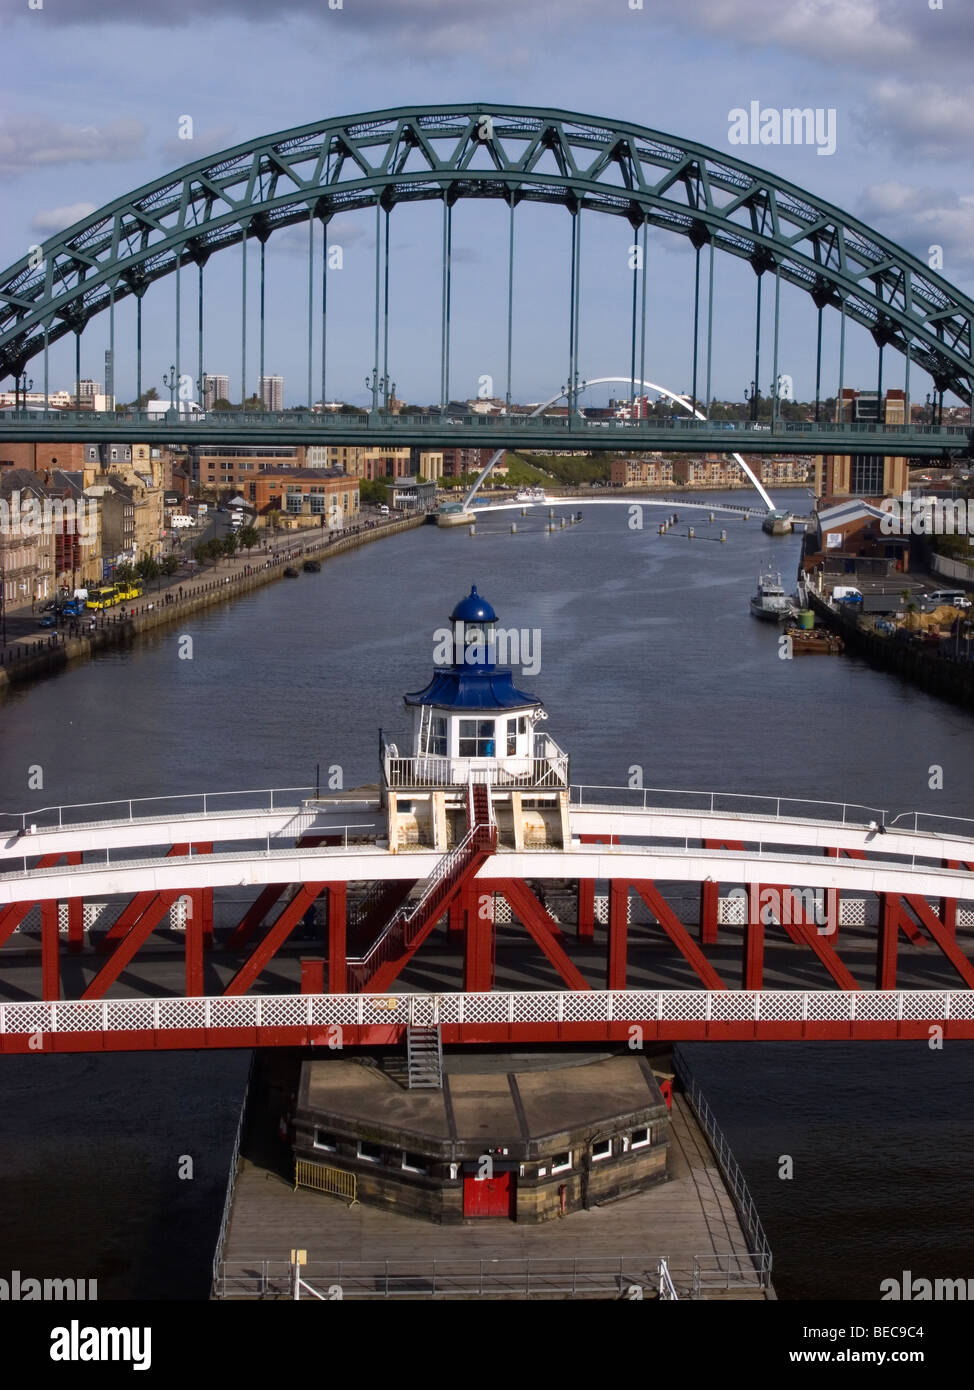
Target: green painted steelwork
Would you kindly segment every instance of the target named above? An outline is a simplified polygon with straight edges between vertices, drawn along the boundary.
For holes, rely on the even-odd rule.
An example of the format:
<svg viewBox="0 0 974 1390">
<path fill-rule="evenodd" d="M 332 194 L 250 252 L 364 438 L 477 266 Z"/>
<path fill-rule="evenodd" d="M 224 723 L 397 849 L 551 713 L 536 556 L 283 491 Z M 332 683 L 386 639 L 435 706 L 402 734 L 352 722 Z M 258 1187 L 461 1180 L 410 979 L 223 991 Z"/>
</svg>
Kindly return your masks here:
<svg viewBox="0 0 974 1390">
<path fill-rule="evenodd" d="M 974 377 L 974 303 L 917 258 L 846 213 L 784 180 L 714 149 L 627 123 L 558 110 L 477 103 L 469 106 L 415 106 L 337 118 L 264 137 L 192 163 L 116 200 L 43 244 L 41 262 L 27 256 L 0 275 L 0 377 L 22 374 L 28 361 L 67 332 L 80 333 L 90 318 L 131 293 L 140 298 L 150 283 L 191 262 L 202 265 L 215 251 L 313 217 L 326 224 L 338 212 L 423 199 L 443 199 L 447 213 L 458 198 L 478 197 L 563 204 L 576 216 L 582 208 L 626 218 L 636 232 L 649 224 L 748 260 L 760 278 L 768 269 L 869 330 L 878 344 L 894 347 L 931 375 L 936 389 L 970 400 Z M 449 265 L 444 256 L 444 338 L 448 357 Z"/>
<path fill-rule="evenodd" d="M 840 453 L 922 456 L 929 459 L 969 454 L 971 433 L 967 426 L 883 426 L 873 423 L 821 424 L 778 420 L 776 428 L 739 421 L 736 426 L 681 418 L 665 421 L 589 420 L 579 415 L 490 415 L 394 414 L 381 410 L 358 415 L 301 411 L 213 413 L 179 418 L 136 411 L 113 413 L 20 411 L 0 411 L 0 442 L 102 441 L 189 444 L 311 444 L 438 448 L 447 446 L 602 451 L 664 450 L 668 452 L 739 451 L 764 454 L 787 453 L 817 454 Z"/>
</svg>

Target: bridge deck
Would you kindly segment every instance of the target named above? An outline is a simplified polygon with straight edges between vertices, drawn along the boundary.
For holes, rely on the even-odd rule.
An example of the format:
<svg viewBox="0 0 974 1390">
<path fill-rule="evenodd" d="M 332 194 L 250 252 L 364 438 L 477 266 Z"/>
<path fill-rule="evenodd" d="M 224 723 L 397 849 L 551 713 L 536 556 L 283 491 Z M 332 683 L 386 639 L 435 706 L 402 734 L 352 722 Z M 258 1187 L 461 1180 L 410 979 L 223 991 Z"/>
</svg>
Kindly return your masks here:
<svg viewBox="0 0 974 1390">
<path fill-rule="evenodd" d="M 667 1182 L 631 1198 L 535 1226 L 501 1220 L 467 1221 L 460 1226 L 441 1226 L 363 1204 L 349 1208 L 341 1201 L 306 1190 L 294 1190 L 281 1171 L 245 1156 L 240 1158 L 224 1252 L 227 1279 L 240 1279 L 264 1261 L 276 1261 L 279 1274 L 291 1248 L 306 1248 L 310 1266 L 354 1262 L 381 1270 L 386 1260 L 409 1262 L 413 1270 L 435 1258 L 440 1271 L 448 1274 L 450 1261 L 574 1258 L 603 1263 L 625 1257 L 627 1271 L 643 1260 L 654 1285 L 659 1257 L 665 1257 L 681 1298 L 689 1294 L 693 1257 L 733 1256 L 748 1273 L 746 1279 L 733 1279 L 730 1296 L 764 1298 L 765 1291 L 755 1287 L 749 1269 L 747 1239 L 708 1143 L 683 1095 L 675 1094 L 673 1105 Z"/>
</svg>

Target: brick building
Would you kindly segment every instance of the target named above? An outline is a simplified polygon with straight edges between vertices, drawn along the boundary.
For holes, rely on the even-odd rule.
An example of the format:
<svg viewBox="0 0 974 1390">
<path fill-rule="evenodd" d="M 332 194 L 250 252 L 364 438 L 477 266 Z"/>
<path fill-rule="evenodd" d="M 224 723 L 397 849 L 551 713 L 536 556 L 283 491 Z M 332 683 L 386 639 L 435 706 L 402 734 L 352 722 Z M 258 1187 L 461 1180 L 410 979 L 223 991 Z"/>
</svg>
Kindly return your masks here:
<svg viewBox="0 0 974 1390">
<path fill-rule="evenodd" d="M 330 470 L 280 467 L 263 469 L 255 477 L 252 484 L 254 495 L 249 500 L 259 516 L 266 519 L 269 512 L 279 510 L 283 517 L 300 518 L 308 522 L 339 527 L 354 524 L 360 515 L 359 480 L 336 470 Z"/>
<path fill-rule="evenodd" d="M 816 461 L 814 490 L 817 497 L 836 498 L 855 496 L 879 498 L 902 494 L 908 487 L 908 459 L 904 456 L 852 455 L 827 455 Z M 906 401 L 903 389 L 890 389 L 885 393 L 881 415 L 877 393 L 844 388 L 836 405 L 836 423 L 902 425 L 906 423 Z"/>
<path fill-rule="evenodd" d="M 672 485 L 674 481 L 672 460 L 660 458 L 649 458 L 613 459 L 610 466 L 610 481 L 613 486 L 629 487 L 644 486 L 663 486 Z"/>
</svg>

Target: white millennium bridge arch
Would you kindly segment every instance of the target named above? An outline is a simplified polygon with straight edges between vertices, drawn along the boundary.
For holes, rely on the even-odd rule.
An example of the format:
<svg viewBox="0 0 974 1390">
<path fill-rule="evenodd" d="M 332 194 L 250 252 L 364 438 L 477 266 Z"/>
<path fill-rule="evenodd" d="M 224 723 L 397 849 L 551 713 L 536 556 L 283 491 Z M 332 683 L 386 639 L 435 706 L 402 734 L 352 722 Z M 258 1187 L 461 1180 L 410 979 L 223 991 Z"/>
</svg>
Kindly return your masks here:
<svg viewBox="0 0 974 1390">
<path fill-rule="evenodd" d="M 706 416 L 685 398 L 657 384 L 646 381 L 637 381 L 630 377 L 610 376 L 586 381 L 579 389 L 604 384 L 628 384 L 634 389 L 638 386 L 661 395 L 683 408 L 697 419 L 706 420 Z M 740 453 L 731 452 L 731 457 L 737 462 L 756 490 L 769 511 L 774 510 L 774 503 L 759 479 Z M 471 487 L 463 502 L 463 510 L 469 509 L 473 498 L 495 465 L 507 451 L 504 447 L 494 453 Z M 563 387 L 559 392 L 535 408 L 529 418 L 537 417 L 557 401 L 569 394 L 569 387 Z"/>
</svg>

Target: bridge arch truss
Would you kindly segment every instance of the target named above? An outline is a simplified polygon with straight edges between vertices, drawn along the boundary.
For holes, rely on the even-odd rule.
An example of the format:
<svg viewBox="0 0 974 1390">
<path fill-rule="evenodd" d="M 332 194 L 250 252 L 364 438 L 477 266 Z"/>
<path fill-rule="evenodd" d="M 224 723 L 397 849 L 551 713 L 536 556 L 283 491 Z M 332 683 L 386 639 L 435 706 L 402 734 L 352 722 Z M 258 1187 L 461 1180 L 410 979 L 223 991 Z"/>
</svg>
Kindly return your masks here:
<svg viewBox="0 0 974 1390">
<path fill-rule="evenodd" d="M 0 377 L 22 374 L 32 357 L 129 295 L 140 299 L 151 284 L 187 264 L 202 267 L 213 253 L 252 238 L 262 243 L 278 228 L 368 207 L 389 211 L 401 202 L 442 199 L 446 214 L 460 198 L 496 198 L 514 208 L 523 201 L 561 204 L 574 215 L 588 209 L 627 220 L 635 231 L 655 227 L 749 261 L 760 281 L 766 272 L 809 293 L 820 313 L 830 307 L 870 331 L 879 348 L 892 347 L 930 375 L 937 389 L 970 401 L 974 358 L 974 303 L 919 259 L 854 217 L 779 177 L 714 149 L 633 124 L 554 109 L 476 103 L 468 106 L 410 106 L 332 119 L 265 136 L 184 166 L 102 207 L 0 273 Z"/>
</svg>

